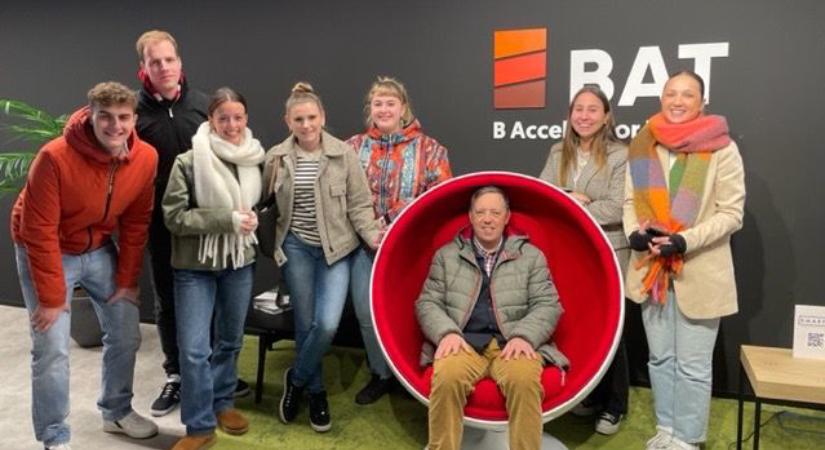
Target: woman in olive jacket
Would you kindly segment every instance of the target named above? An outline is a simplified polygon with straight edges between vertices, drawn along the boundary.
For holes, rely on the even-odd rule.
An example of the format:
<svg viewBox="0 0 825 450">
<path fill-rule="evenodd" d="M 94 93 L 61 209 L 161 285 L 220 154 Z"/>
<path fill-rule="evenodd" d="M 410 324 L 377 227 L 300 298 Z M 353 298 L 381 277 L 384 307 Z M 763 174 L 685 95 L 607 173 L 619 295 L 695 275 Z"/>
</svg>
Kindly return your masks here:
<svg viewBox="0 0 825 450">
<path fill-rule="evenodd" d="M 346 298 L 349 276 L 350 253 L 360 245 L 359 236 L 372 247 L 378 247 L 379 227 L 373 212 L 371 198 L 365 175 L 354 152 L 344 143 L 324 131 L 325 113 L 320 99 L 309 84 L 301 82 L 294 87 L 286 103 L 286 122 L 292 134 L 284 141 L 267 152 L 264 177 L 268 194 L 274 193 L 280 212 L 275 231 L 275 262 L 282 267 L 294 310 L 296 338 L 296 361 L 285 373 L 285 386 L 279 407 L 279 415 L 282 422 L 289 423 L 296 417 L 303 390 L 307 389 L 309 396 L 310 425 L 315 431 L 324 432 L 331 428 L 331 418 L 322 379 L 322 360 L 337 330 Z"/>
<path fill-rule="evenodd" d="M 246 100 L 230 88 L 221 88 L 215 93 L 209 106 L 209 120 L 201 125 L 192 140 L 192 149 L 176 158 L 162 202 L 165 223 L 172 235 L 172 253 L 171 264 L 174 269 L 175 308 L 181 368 L 181 419 L 186 426 L 187 434 L 173 449 L 206 448 L 216 441 L 215 427 L 219 427 L 228 434 L 244 434 L 248 429 L 248 421 L 233 405 L 237 377 L 236 364 L 242 344 L 244 324 L 251 295 L 254 271 L 257 217 L 251 209 L 260 199 L 262 187 L 261 170 L 265 155 L 262 146 L 247 127 Z"/>
</svg>

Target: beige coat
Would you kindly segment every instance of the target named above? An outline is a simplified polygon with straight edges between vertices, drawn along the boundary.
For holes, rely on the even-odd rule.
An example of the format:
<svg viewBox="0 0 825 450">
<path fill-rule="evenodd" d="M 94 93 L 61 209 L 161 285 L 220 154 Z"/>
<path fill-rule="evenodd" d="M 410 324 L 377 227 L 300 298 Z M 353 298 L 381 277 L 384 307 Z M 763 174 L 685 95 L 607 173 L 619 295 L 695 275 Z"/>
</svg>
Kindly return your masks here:
<svg viewBox="0 0 825 450">
<path fill-rule="evenodd" d="M 378 224 L 374 216 L 371 193 L 365 176 L 356 155 L 348 145 L 324 131 L 322 138 L 322 144 L 318 178 L 315 185 L 316 219 L 326 262 L 330 265 L 346 256 L 360 245 L 359 236 L 367 242 L 375 242 L 378 236 Z M 267 196 L 274 191 L 279 212 L 275 233 L 276 252 L 274 258 L 279 267 L 287 261 L 281 248 L 292 219 L 294 195 L 294 178 L 297 145 L 292 134 L 286 140 L 270 149 L 266 156 L 263 178 Z"/>
<path fill-rule="evenodd" d="M 746 189 L 745 188 L 743 163 L 736 144 L 732 141 L 728 146 L 713 153 L 711 158 L 700 208 L 695 225 L 679 233 L 685 238 L 687 249 L 682 272 L 672 280 L 679 309 L 687 317 L 693 319 L 711 319 L 733 314 L 738 311 L 736 285 L 730 243 L 730 236 L 742 227 Z M 634 269 L 637 262 L 648 253 L 632 251 L 629 273 L 626 278 L 626 296 L 639 304 L 648 299 L 641 294 L 642 279 L 648 268 Z M 625 193 L 624 214 L 624 229 L 628 236 L 639 227 L 633 203 L 633 183 L 628 170 Z M 658 156 L 664 170 L 666 184 L 669 174 L 669 150 L 657 145 Z"/>
<path fill-rule="evenodd" d="M 584 207 L 603 228 L 616 254 L 623 274 L 626 274 L 627 266 L 630 253 L 629 245 L 622 228 L 622 207 L 624 199 L 625 177 L 627 162 L 627 146 L 620 143 L 608 143 L 605 165 L 601 170 L 597 170 L 597 165 L 593 158 L 586 165 L 576 183 L 574 184 L 572 170 L 568 175 L 567 179 L 563 183 L 558 181 L 562 152 L 562 143 L 558 142 L 551 147 L 545 166 L 540 175 L 541 179 L 559 187 L 581 193 L 587 196 L 593 201 Z"/>
</svg>

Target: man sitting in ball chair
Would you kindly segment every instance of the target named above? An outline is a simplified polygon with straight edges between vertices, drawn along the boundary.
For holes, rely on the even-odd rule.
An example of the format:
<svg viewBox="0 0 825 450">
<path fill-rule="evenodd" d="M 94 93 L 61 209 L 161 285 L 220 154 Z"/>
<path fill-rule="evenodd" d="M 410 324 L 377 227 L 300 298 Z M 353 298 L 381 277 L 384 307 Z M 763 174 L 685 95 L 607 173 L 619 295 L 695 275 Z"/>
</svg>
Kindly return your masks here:
<svg viewBox="0 0 825 450">
<path fill-rule="evenodd" d="M 464 229 L 449 243 L 437 251 L 421 294 L 416 303 L 416 314 L 425 338 L 421 356 L 421 365 L 434 364 L 429 407 L 429 450 L 459 449 L 461 444 L 463 409 L 476 383 L 488 375 L 494 380 L 505 397 L 509 420 L 509 445 L 512 450 L 540 448 L 542 436 L 542 371 L 544 362 L 567 368 L 567 358 L 549 340 L 563 311 L 544 256 L 538 248 L 528 242 L 528 237 L 507 227 L 510 217 L 509 201 L 505 191 L 495 186 L 486 186 L 475 191 L 471 198 L 469 213 L 470 226 Z"/>
</svg>

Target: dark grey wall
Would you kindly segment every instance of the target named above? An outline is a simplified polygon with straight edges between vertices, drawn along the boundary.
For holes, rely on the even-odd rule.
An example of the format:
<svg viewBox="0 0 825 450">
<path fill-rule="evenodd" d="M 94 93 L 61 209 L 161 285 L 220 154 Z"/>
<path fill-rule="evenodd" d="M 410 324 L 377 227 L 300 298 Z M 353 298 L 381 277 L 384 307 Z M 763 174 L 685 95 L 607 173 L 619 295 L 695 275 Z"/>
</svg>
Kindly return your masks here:
<svg viewBox="0 0 825 450">
<path fill-rule="evenodd" d="M 733 391 L 738 347 L 742 343 L 790 346 L 794 303 L 825 304 L 819 256 L 823 253 L 823 178 L 819 173 L 825 162 L 819 131 L 823 121 L 825 32 L 825 6 L 816 0 L 801 0 L 788 4 L 766 0 L 702 1 L 472 1 L 444 0 L 335 2 L 199 2 L 196 10 L 173 2 L 148 1 L 115 5 L 110 2 L 39 2 L 37 7 L 18 2 L 2 7 L 0 34 L 0 98 L 22 99 L 57 113 L 70 111 L 82 103 L 89 86 L 106 79 L 120 80 L 137 87 L 134 42 L 141 32 L 153 26 L 168 29 L 179 39 L 185 70 L 193 84 L 207 91 L 228 84 L 249 98 L 251 127 L 266 147 L 284 138 L 283 101 L 295 80 L 309 79 L 325 99 L 331 131 L 344 138 L 362 129 L 362 96 L 376 74 L 394 74 L 406 83 L 426 131 L 447 145 L 456 174 L 486 169 L 503 169 L 538 175 L 551 141 L 492 139 L 492 121 L 554 124 L 562 121 L 569 96 L 570 50 L 600 48 L 612 56 L 615 106 L 640 46 L 659 46 L 668 70 L 693 67 L 692 61 L 676 57 L 679 44 L 729 42 L 729 56 L 713 60 L 709 110 L 727 116 L 745 161 L 748 187 L 745 228 L 733 238 L 741 313 L 723 320 L 718 350 L 717 389 Z M 492 106 L 492 31 L 498 28 L 548 27 L 548 107 L 539 110 L 495 111 Z M 5 302 L 20 304 L 10 240 L 0 238 L 0 298 Z M 615 108 L 619 123 L 640 123 L 659 108 L 656 98 L 641 98 L 634 106 Z M 637 356 L 643 343 L 637 322 L 629 334 Z M 11 198 L 0 200 L 0 221 L 7 223 Z"/>
</svg>

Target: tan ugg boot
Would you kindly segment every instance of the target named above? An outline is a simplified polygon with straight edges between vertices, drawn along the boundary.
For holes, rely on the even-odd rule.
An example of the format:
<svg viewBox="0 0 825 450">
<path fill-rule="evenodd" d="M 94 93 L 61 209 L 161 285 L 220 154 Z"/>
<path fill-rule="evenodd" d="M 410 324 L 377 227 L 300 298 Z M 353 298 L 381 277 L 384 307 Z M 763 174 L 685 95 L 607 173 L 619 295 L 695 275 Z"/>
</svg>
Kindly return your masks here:
<svg viewBox="0 0 825 450">
<path fill-rule="evenodd" d="M 202 435 L 186 436 L 181 439 L 173 446 L 171 450 L 204 450 L 212 447 L 216 443 L 217 439 L 216 434 L 212 433 L 210 434 Z"/>
<path fill-rule="evenodd" d="M 230 408 L 221 412 L 217 416 L 217 421 L 220 428 L 221 429 L 228 434 L 235 435 L 241 435 L 247 432 L 249 427 L 249 421 L 236 409 Z"/>
</svg>

